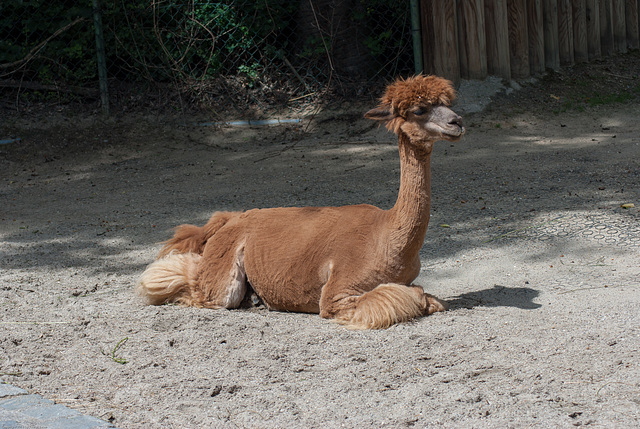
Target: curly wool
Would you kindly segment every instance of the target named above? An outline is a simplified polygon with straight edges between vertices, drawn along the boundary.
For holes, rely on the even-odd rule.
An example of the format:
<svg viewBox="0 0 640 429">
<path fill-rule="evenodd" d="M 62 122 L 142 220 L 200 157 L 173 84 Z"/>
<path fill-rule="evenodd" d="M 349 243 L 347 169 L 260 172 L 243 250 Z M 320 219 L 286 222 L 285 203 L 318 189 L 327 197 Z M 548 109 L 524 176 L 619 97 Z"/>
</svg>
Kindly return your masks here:
<svg viewBox="0 0 640 429">
<path fill-rule="evenodd" d="M 424 105 L 436 105 L 441 104 L 449 107 L 457 95 L 456 94 L 451 81 L 435 76 L 430 75 L 426 76 L 422 75 L 418 75 L 397 81 L 389 86 L 381 99 L 381 104 L 390 106 L 393 114 L 406 118 L 409 107 Z"/>
</svg>

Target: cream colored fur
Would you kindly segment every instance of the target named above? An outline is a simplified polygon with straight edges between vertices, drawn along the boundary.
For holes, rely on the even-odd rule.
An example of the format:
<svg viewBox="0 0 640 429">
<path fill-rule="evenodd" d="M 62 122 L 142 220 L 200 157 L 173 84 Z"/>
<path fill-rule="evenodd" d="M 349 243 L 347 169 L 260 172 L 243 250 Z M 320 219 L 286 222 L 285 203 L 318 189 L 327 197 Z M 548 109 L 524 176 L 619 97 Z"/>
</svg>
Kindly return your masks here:
<svg viewBox="0 0 640 429">
<path fill-rule="evenodd" d="M 190 298 L 190 294 L 185 294 L 195 283 L 198 264 L 202 257 L 198 255 L 190 253 L 180 254 L 173 252 L 152 263 L 144 272 L 139 281 L 138 292 L 146 297 L 149 304 L 155 305 L 162 304 L 170 299 L 191 306 L 193 302 Z"/>
</svg>

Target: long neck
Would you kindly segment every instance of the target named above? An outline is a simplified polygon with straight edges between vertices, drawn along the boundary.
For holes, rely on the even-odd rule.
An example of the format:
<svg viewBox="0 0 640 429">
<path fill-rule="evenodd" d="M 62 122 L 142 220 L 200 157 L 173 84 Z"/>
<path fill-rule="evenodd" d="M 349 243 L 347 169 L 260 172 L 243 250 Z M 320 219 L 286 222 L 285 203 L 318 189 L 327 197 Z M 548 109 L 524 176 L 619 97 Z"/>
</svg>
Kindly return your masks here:
<svg viewBox="0 0 640 429">
<path fill-rule="evenodd" d="M 393 230 L 394 239 L 405 254 L 417 254 L 422 246 L 429 221 L 431 196 L 431 175 L 430 166 L 431 150 L 426 150 L 410 143 L 408 136 L 400 131 L 399 138 L 399 149 L 401 164 L 401 174 L 399 194 L 395 205 L 389 212 Z"/>
</svg>

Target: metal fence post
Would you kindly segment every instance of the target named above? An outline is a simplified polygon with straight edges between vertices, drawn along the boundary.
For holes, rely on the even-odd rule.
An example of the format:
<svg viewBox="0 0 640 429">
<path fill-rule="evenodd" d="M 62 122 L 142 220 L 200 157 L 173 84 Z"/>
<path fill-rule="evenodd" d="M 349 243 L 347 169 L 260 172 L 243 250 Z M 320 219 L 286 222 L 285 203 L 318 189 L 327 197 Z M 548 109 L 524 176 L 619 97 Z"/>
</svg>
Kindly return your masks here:
<svg viewBox="0 0 640 429">
<path fill-rule="evenodd" d="M 101 105 L 102 111 L 105 116 L 109 116 L 109 100 L 107 75 L 106 60 L 101 13 L 100 5 L 98 0 L 93 0 L 94 25 L 95 29 L 96 41 L 97 63 L 98 67 L 99 84 L 101 99 Z"/>
<path fill-rule="evenodd" d="M 419 4 L 418 0 L 411 0 L 411 24 L 415 71 L 416 75 L 423 72 L 422 40 L 421 27 L 421 20 Z"/>
</svg>

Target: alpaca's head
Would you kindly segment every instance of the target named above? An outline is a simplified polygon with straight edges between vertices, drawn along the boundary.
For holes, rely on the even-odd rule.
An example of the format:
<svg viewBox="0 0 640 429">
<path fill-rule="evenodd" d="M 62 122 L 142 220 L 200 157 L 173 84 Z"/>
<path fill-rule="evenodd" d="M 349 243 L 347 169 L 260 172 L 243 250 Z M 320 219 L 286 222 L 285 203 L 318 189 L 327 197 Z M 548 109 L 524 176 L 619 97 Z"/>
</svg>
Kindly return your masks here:
<svg viewBox="0 0 640 429">
<path fill-rule="evenodd" d="M 405 133 L 413 142 L 426 141 L 445 140 L 454 141 L 460 139 L 465 131 L 462 125 L 462 118 L 452 111 L 449 107 L 455 98 L 455 92 L 450 81 L 436 76 L 428 76 L 418 75 L 405 79 L 400 79 L 388 86 L 379 106 L 366 113 L 365 117 L 387 123 L 386 127 L 395 133 Z"/>
</svg>

